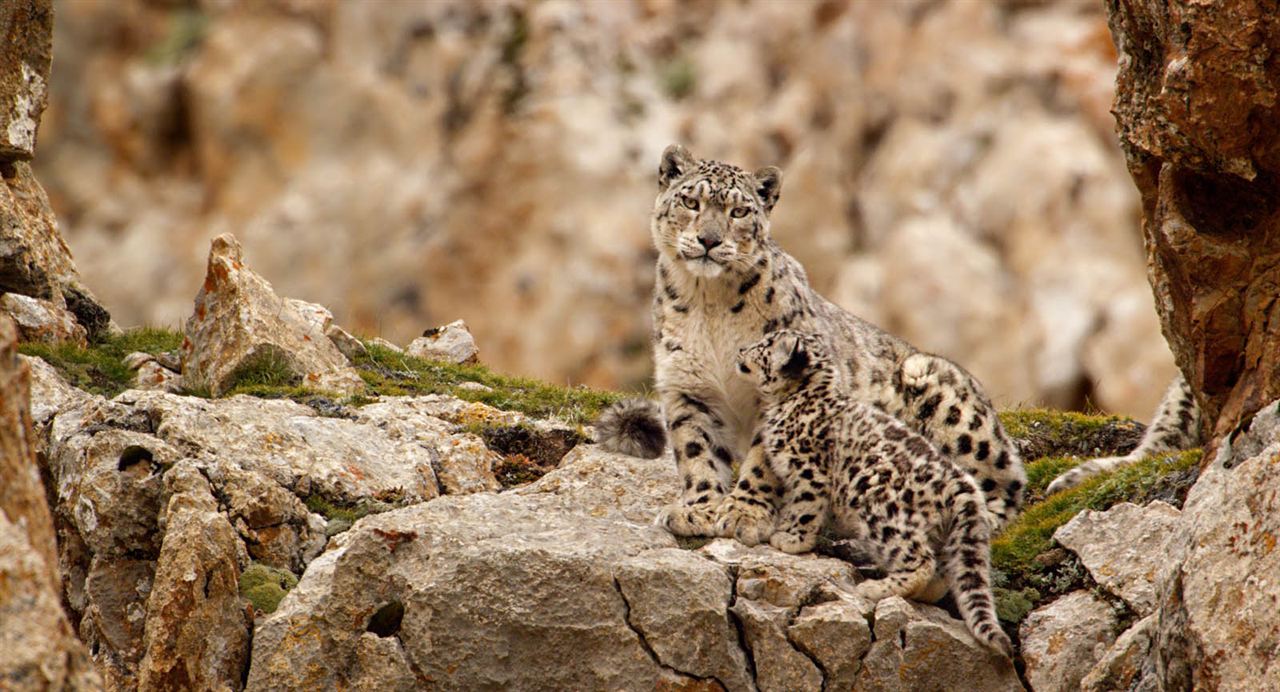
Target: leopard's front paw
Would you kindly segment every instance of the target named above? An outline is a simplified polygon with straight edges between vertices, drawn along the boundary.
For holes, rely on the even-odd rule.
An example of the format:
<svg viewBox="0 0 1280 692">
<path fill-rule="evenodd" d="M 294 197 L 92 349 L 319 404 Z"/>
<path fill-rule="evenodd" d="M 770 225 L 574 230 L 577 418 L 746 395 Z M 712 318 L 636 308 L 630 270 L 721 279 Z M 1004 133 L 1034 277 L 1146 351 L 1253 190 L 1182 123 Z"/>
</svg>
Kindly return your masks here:
<svg viewBox="0 0 1280 692">
<path fill-rule="evenodd" d="M 754 546 L 767 541 L 774 531 L 774 513 L 770 507 L 755 504 L 737 496 L 731 495 L 720 503 L 716 513 L 715 528 L 716 535 L 733 538 L 748 546 Z"/>
<path fill-rule="evenodd" d="M 817 535 L 815 531 L 804 534 L 799 534 L 788 531 L 776 531 L 770 538 L 769 542 L 775 548 L 786 553 L 795 554 L 807 552 L 813 549 L 816 544 Z"/>
<path fill-rule="evenodd" d="M 716 528 L 714 505 L 709 503 L 693 504 L 676 503 L 667 506 L 660 510 L 655 519 L 655 523 L 677 536 L 694 537 L 712 537 L 718 535 Z"/>
</svg>

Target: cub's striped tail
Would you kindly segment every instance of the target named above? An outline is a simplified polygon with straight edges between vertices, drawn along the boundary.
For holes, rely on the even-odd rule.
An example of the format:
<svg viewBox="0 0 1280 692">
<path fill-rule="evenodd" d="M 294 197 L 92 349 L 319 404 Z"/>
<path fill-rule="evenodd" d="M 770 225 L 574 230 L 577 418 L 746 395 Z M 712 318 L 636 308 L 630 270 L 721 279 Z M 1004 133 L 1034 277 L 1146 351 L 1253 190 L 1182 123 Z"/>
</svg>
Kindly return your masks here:
<svg viewBox="0 0 1280 692">
<path fill-rule="evenodd" d="M 990 648 L 1012 659 L 1013 653 L 1011 641 L 1001 628 L 995 614 L 994 600 L 990 582 L 990 522 L 983 496 L 971 478 L 964 473 L 951 481 L 948 504 L 953 510 L 952 526 L 943 548 L 943 571 L 950 591 L 967 626 L 977 639 Z"/>
<path fill-rule="evenodd" d="M 601 414 L 595 424 L 597 441 L 606 451 L 650 459 L 660 457 L 667 447 L 667 432 L 660 408 L 656 403 L 642 399 L 630 399 L 612 405 Z"/>
</svg>

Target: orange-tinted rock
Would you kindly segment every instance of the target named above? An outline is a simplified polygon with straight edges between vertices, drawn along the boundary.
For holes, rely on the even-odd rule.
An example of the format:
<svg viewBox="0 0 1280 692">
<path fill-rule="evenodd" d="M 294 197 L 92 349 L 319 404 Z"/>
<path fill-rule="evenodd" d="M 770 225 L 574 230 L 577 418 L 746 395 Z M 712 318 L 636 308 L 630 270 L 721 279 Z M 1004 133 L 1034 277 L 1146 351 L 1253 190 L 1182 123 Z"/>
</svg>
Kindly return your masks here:
<svg viewBox="0 0 1280 692">
<path fill-rule="evenodd" d="M 1110 24 L 1121 59 L 1114 110 L 1131 175 L 1141 192 L 1149 271 L 1164 332 L 1204 411 L 1209 439 L 1218 440 L 1265 403 L 1280 397 L 1280 258 L 1280 63 L 1280 16 L 1274 3 L 1263 0 L 1211 3 L 1186 0 L 1109 0 Z"/>
</svg>

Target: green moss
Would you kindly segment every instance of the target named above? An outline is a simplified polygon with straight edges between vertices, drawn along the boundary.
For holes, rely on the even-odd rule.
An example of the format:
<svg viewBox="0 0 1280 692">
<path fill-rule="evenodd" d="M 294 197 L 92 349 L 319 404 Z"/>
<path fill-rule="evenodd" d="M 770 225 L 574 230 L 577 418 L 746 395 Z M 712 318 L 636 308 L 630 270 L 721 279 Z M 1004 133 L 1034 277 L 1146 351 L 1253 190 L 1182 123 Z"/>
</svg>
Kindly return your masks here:
<svg viewBox="0 0 1280 692">
<path fill-rule="evenodd" d="M 694 63 L 688 58 L 684 56 L 677 56 L 661 65 L 659 75 L 661 86 L 666 95 L 674 100 L 681 100 L 692 94 L 696 87 L 697 79 Z"/>
<path fill-rule="evenodd" d="M 521 412 L 536 418 L 555 417 L 572 424 L 590 422 L 606 406 L 623 398 L 619 393 L 597 391 L 584 388 L 560 387 L 531 379 L 498 375 L 479 365 L 458 365 L 415 358 L 371 343 L 366 343 L 370 355 L 357 360 L 357 369 L 373 394 L 389 396 L 431 394 L 446 394 L 465 400 L 487 404 L 496 408 Z M 487 391 L 459 386 L 469 382 L 486 385 Z"/>
<path fill-rule="evenodd" d="M 265 345 L 257 348 L 245 358 L 230 376 L 228 390 L 239 388 L 258 387 L 272 388 L 295 387 L 302 379 L 293 369 L 289 359 L 279 348 L 272 345 Z"/>
<path fill-rule="evenodd" d="M 1074 455 L 1103 456 L 1126 452 L 1138 443 L 1143 427 L 1129 418 L 1035 409 L 1023 409 L 1003 412 L 999 415 L 1006 431 L 1021 443 L 1025 458 L 1034 459 L 1042 457 Z"/>
<path fill-rule="evenodd" d="M 992 542 L 992 558 L 994 567 L 1009 573 L 1023 573 L 1037 569 L 1035 559 L 1051 547 L 1054 531 L 1084 509 L 1104 510 L 1121 501 L 1141 503 L 1160 497 L 1174 485 L 1184 483 L 1188 474 L 1197 470 L 1202 453 L 1199 449 L 1178 453 L 1155 456 L 1106 474 L 1094 477 L 1075 488 L 1055 494 L 1026 507 L 1020 517 Z M 1065 460 L 1052 458 L 1031 462 L 1027 467 L 1029 476 L 1035 475 L 1041 485 L 1056 472 L 1073 466 Z"/>
<path fill-rule="evenodd" d="M 254 562 L 242 572 L 239 582 L 239 592 L 242 597 L 251 602 L 257 611 L 266 614 L 274 612 L 285 595 L 298 584 L 298 578 L 289 571 Z"/>
<path fill-rule="evenodd" d="M 311 495 L 305 498 L 304 503 L 310 511 L 321 515 L 331 521 L 338 520 L 353 523 L 363 517 L 388 511 L 396 507 L 395 502 L 386 502 L 379 500 L 362 499 L 355 503 L 342 503 L 332 501 L 319 495 Z"/>
<path fill-rule="evenodd" d="M 159 353 L 179 349 L 184 338 L 180 332 L 157 328 L 140 328 L 117 335 L 105 337 L 102 341 L 83 348 L 67 343 L 59 344 L 25 343 L 19 345 L 19 352 L 29 356 L 38 357 L 52 365 L 70 384 L 92 393 L 112 397 L 130 387 L 135 373 L 124 364 L 124 357 L 133 352 Z"/>
<path fill-rule="evenodd" d="M 1041 598 L 1039 592 L 1032 588 L 1026 588 L 1019 590 L 1015 590 L 997 587 L 993 589 L 997 618 L 1003 621 L 1011 623 L 1018 623 L 1032 611 Z"/>
</svg>

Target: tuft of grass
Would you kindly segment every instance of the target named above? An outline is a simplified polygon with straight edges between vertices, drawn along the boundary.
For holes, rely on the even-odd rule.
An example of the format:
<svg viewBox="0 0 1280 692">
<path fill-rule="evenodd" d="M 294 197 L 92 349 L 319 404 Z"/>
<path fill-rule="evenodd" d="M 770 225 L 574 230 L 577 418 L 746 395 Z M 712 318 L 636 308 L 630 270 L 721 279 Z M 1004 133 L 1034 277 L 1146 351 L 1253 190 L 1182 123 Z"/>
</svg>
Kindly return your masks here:
<svg viewBox="0 0 1280 692">
<path fill-rule="evenodd" d="M 135 374 L 124 363 L 124 357 L 133 352 L 159 353 L 179 349 L 184 338 L 180 332 L 161 328 L 145 327 L 128 331 L 120 335 L 108 335 L 101 341 L 84 348 L 68 343 L 57 344 L 25 343 L 19 345 L 19 352 L 25 355 L 41 358 L 53 366 L 67 382 L 83 390 L 107 397 L 113 397 L 131 386 Z"/>
<path fill-rule="evenodd" d="M 290 361 L 280 349 L 273 345 L 266 345 L 257 348 L 246 357 L 229 377 L 227 391 L 241 388 L 262 387 L 266 389 L 295 387 L 301 380 L 300 375 L 294 371 Z"/>
<path fill-rule="evenodd" d="M 1041 569 L 1035 558 L 1051 548 L 1053 532 L 1084 509 L 1104 510 L 1123 500 L 1141 504 L 1153 499 L 1161 499 L 1193 480 L 1203 451 L 1196 449 L 1183 452 L 1154 456 L 1112 472 L 1092 478 L 1075 488 L 1055 494 L 1028 506 L 1016 521 L 991 542 L 993 567 L 1008 573 L 1024 574 Z M 1058 469 L 1065 469 L 1064 460 L 1053 458 L 1031 462 L 1027 467 L 1029 476 L 1034 472 L 1042 484 Z"/>
<path fill-rule="evenodd" d="M 1034 459 L 1049 456 L 1081 455 L 1098 456 L 1128 453 L 1138 442 L 1144 429 L 1142 425 L 1128 418 L 1038 409 L 1022 409 L 1000 412 L 1000 419 L 1009 435 L 1018 440 L 1025 458 Z"/>
<path fill-rule="evenodd" d="M 256 562 L 249 565 L 241 574 L 239 581 L 239 594 L 251 603 L 257 611 L 266 614 L 274 612 L 283 598 L 298 582 L 297 576 L 286 570 L 275 568 Z"/>
<path fill-rule="evenodd" d="M 321 515 L 331 521 L 337 520 L 353 523 L 363 517 L 388 511 L 395 508 L 395 504 L 378 500 L 362 499 L 354 503 L 343 503 L 332 501 L 320 495 L 313 494 L 305 498 L 304 503 L 310 511 Z"/>
<path fill-rule="evenodd" d="M 594 419 L 603 408 L 621 399 L 622 394 L 587 389 L 582 387 L 560 387 L 536 380 L 494 374 L 482 365 L 460 365 L 417 358 L 370 343 L 365 343 L 370 355 L 358 359 L 355 366 L 373 394 L 387 396 L 400 396 L 430 394 L 444 394 L 468 401 L 483 403 L 503 410 L 518 411 L 535 418 L 557 418 L 571 424 L 587 423 Z M 487 386 L 489 390 L 477 390 L 459 386 L 469 381 Z"/>
</svg>

